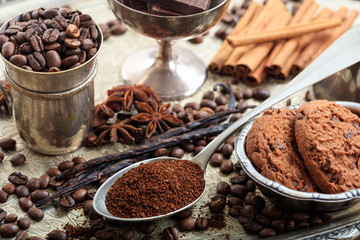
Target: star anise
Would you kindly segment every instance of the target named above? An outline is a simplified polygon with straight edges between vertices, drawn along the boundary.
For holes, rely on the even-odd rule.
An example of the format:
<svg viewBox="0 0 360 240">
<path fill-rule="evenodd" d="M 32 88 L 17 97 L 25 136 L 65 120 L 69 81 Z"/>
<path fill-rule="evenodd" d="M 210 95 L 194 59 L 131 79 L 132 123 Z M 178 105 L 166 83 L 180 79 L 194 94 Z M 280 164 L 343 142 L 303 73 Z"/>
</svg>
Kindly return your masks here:
<svg viewBox="0 0 360 240">
<path fill-rule="evenodd" d="M 156 130 L 158 133 L 162 133 L 170 129 L 170 127 L 176 126 L 180 126 L 183 122 L 170 114 L 169 115 L 170 109 L 170 103 L 164 104 L 159 107 L 158 102 L 151 98 L 146 102 L 135 101 L 135 107 L 140 113 L 132 117 L 131 116 L 131 120 L 138 123 L 147 124 L 145 132 L 145 137 L 150 138 Z"/>
<path fill-rule="evenodd" d="M 105 102 L 105 105 L 111 108 L 114 112 L 118 112 L 123 109 L 124 101 L 124 93 L 122 92 L 115 92 L 111 94 L 110 94 Z"/>
<path fill-rule="evenodd" d="M 93 126 L 96 127 L 106 123 L 108 119 L 113 117 L 114 115 L 114 111 L 103 103 L 95 106 L 94 111 L 94 115 Z"/>
<path fill-rule="evenodd" d="M 131 119 L 129 119 L 116 123 L 112 125 L 107 125 L 107 124 L 99 126 L 94 132 L 98 137 L 94 144 L 97 145 L 110 142 L 115 143 L 119 141 L 119 142 L 127 144 L 133 143 L 142 136 L 142 130 L 141 128 L 137 128 L 129 124 L 130 120 Z"/>
<path fill-rule="evenodd" d="M 5 102 L 5 97 L 3 95 L 1 91 L 0 92 L 0 109 L 3 105 L 7 113 L 11 113 L 11 112 L 8 106 L 6 100 Z M 9 96 L 11 96 L 10 90 L 10 86 L 8 82 L 6 81 L 0 81 L 0 83 Z"/>
<path fill-rule="evenodd" d="M 132 106 L 135 101 L 144 102 L 148 101 L 149 97 L 155 99 L 158 103 L 162 101 L 159 97 L 150 87 L 143 84 L 139 84 L 137 85 L 123 85 L 115 87 L 112 89 L 108 90 L 108 96 L 110 96 L 117 91 L 119 95 L 123 94 L 124 98 L 123 107 L 124 110 L 130 112 Z"/>
</svg>

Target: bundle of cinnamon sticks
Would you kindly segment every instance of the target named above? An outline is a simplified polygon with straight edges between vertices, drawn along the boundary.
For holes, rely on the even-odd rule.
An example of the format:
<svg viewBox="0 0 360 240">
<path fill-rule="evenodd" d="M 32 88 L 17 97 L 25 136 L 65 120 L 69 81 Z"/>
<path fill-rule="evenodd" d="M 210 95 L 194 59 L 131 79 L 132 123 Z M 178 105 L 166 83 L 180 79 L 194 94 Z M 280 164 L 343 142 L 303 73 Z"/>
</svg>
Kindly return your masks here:
<svg viewBox="0 0 360 240">
<path fill-rule="evenodd" d="M 222 74 L 229 75 L 242 80 L 246 83 L 253 86 L 260 84 L 267 75 L 282 79 L 287 79 L 290 74 L 295 75 L 301 71 L 317 57 L 339 37 L 351 27 L 358 14 L 357 10 L 348 11 L 347 7 L 341 7 L 335 12 L 328 8 L 319 9 L 319 4 L 312 0 L 304 0 L 299 8 L 293 16 L 289 11 L 281 0 L 269 0 L 263 5 L 253 2 L 231 32 L 224 41 L 216 54 L 211 61 L 208 67 L 209 71 Z"/>
</svg>

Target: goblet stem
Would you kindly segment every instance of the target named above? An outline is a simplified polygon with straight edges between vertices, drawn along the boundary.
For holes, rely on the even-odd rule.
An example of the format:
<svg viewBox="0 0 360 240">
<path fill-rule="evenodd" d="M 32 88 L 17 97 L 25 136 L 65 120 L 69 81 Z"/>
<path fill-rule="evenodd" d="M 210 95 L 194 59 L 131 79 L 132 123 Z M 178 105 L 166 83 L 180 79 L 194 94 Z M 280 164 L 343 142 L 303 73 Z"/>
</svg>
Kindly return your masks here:
<svg viewBox="0 0 360 240">
<path fill-rule="evenodd" d="M 159 45 L 159 51 L 158 55 L 156 59 L 156 63 L 154 64 L 160 63 L 163 65 L 169 65 L 170 62 L 173 61 L 172 48 L 173 45 L 175 41 L 163 40 L 157 40 L 157 41 Z"/>
</svg>

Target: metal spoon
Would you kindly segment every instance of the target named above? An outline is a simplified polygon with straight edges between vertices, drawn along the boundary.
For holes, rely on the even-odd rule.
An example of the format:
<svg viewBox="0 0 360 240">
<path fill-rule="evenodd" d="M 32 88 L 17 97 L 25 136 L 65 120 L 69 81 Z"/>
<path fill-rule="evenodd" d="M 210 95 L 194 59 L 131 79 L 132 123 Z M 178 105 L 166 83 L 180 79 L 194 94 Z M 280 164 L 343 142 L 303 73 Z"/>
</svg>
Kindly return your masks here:
<svg viewBox="0 0 360 240">
<path fill-rule="evenodd" d="M 360 61 L 360 26 L 356 26 L 347 32 L 336 41 L 315 60 L 305 69 L 276 94 L 269 98 L 243 117 L 234 123 L 219 135 L 212 141 L 198 154 L 190 160 L 198 164 L 205 171 L 208 161 L 217 148 L 228 138 L 234 133 L 241 128 L 248 122 L 264 111 L 280 101 L 302 89 L 311 85 L 327 77 Z M 156 220 L 176 214 L 192 206 L 202 197 L 206 190 L 206 187 L 201 195 L 197 200 L 182 208 L 164 215 L 142 218 L 124 218 L 116 217 L 108 212 L 105 203 L 107 192 L 117 179 L 132 168 L 139 166 L 142 163 L 161 161 L 168 159 L 177 159 L 168 157 L 160 157 L 142 161 L 125 168 L 114 175 L 101 185 L 94 198 L 93 203 L 94 210 L 101 215 L 114 220 L 135 222 L 138 221 L 147 221 Z M 206 182 L 205 173 L 204 178 Z"/>
</svg>

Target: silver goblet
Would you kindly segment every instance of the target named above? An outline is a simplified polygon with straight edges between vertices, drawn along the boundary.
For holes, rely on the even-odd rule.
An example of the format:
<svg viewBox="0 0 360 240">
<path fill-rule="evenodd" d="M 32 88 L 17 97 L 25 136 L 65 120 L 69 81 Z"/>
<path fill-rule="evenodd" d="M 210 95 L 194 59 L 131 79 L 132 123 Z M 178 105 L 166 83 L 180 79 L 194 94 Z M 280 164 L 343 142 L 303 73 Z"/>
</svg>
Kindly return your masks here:
<svg viewBox="0 0 360 240">
<path fill-rule="evenodd" d="M 183 48 L 173 47 L 174 41 L 180 39 L 188 39 L 199 35 L 207 31 L 219 21 L 229 4 L 231 0 L 212 0 L 209 10 L 197 14 L 177 16 L 163 16 L 150 14 L 133 9 L 123 4 L 116 0 L 108 0 L 109 5 L 117 18 L 121 21 L 129 28 L 142 35 L 156 39 L 159 45 L 159 49 L 155 46 L 138 50 L 133 53 L 126 59 L 121 68 L 121 75 L 126 84 L 145 84 L 151 86 L 160 97 L 166 99 L 176 99 L 191 95 L 197 91 L 205 81 L 206 77 L 206 65 L 195 54 Z"/>
</svg>

